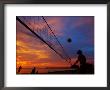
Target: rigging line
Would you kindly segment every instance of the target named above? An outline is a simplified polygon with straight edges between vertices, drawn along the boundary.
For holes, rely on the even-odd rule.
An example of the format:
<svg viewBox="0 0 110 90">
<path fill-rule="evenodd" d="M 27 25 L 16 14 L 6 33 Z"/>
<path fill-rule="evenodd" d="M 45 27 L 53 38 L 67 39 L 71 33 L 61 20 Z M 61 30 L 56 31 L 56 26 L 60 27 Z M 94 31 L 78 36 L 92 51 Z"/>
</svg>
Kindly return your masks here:
<svg viewBox="0 0 110 90">
<path fill-rule="evenodd" d="M 31 29 L 22 21 L 16 16 L 16 19 L 23 25 L 36 36 L 42 41 L 49 47 L 56 52 L 59 56 L 67 61 L 63 56 L 59 53 L 52 47 L 43 39 L 38 35 Z"/>
<path fill-rule="evenodd" d="M 42 17 L 51 31 L 58 42 L 62 48 L 66 55 L 70 60 L 71 62 L 71 59 L 66 52 L 61 44 L 56 36 L 53 32 L 49 25 L 43 15 Z"/>
</svg>

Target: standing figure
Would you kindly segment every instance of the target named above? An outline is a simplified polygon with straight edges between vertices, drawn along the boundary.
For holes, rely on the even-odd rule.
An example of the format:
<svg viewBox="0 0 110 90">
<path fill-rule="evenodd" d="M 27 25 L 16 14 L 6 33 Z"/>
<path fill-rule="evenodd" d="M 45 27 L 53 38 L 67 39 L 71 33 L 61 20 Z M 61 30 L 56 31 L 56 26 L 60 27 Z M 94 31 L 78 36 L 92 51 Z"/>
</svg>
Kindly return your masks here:
<svg viewBox="0 0 110 90">
<path fill-rule="evenodd" d="M 18 72 L 19 74 L 22 68 L 21 65 L 18 69 Z"/>
<path fill-rule="evenodd" d="M 77 51 L 78 57 L 78 58 L 74 65 L 78 63 L 79 61 L 80 63 L 79 73 L 83 73 L 82 74 L 86 73 L 86 57 L 84 56 L 82 51 L 80 50 Z"/>
<path fill-rule="evenodd" d="M 31 74 L 35 74 L 36 72 L 35 73 L 36 69 L 35 66 L 32 70 Z"/>
</svg>

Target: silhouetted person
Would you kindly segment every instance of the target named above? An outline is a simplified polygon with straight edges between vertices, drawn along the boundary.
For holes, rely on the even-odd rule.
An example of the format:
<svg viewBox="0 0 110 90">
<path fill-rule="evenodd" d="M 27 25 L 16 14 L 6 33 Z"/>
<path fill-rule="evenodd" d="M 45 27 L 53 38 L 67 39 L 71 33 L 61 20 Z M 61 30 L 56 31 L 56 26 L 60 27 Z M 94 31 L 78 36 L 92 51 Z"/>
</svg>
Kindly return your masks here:
<svg viewBox="0 0 110 90">
<path fill-rule="evenodd" d="M 38 71 L 35 73 L 38 74 Z"/>
<path fill-rule="evenodd" d="M 22 68 L 21 65 L 18 69 L 18 72 L 19 74 Z"/>
<path fill-rule="evenodd" d="M 35 74 L 36 72 L 35 73 L 36 69 L 35 66 L 32 70 L 31 74 Z"/>
<path fill-rule="evenodd" d="M 84 56 L 82 51 L 80 50 L 77 51 L 78 57 L 78 58 L 74 65 L 76 65 L 79 61 L 80 63 L 80 70 L 79 68 L 80 73 L 86 73 L 86 57 Z"/>
</svg>

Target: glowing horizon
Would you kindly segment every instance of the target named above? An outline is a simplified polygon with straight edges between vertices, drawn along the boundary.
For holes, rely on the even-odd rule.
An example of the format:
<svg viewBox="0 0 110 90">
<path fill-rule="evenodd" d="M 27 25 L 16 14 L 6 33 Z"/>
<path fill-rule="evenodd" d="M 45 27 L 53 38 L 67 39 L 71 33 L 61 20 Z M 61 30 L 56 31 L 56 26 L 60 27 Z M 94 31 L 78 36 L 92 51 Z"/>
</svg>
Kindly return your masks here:
<svg viewBox="0 0 110 90">
<path fill-rule="evenodd" d="M 45 16 L 45 18 L 59 40 L 72 60 L 72 64 L 73 63 L 77 60 L 77 55 L 76 53 L 78 49 L 80 49 L 84 51 L 84 55 L 86 55 L 88 61 L 90 62 L 94 62 L 94 17 L 92 16 L 55 16 L 57 17 L 51 16 Z M 20 66 L 28 68 L 29 67 L 42 67 L 68 67 L 70 66 L 69 63 L 64 60 L 52 50 L 40 40 L 37 38 L 22 25 L 17 21 L 16 22 L 17 35 L 16 44 L 16 66 L 17 68 Z M 36 18 L 32 16 L 30 20 L 29 17 L 25 17 L 27 18 L 27 22 L 30 22 L 32 26 L 42 29 L 44 24 L 40 25 L 36 25 L 32 23 L 31 23 L 32 18 Z M 72 39 L 72 42 L 70 43 L 67 42 L 67 39 L 70 38 Z M 91 60 L 93 61 L 90 61 Z"/>
</svg>

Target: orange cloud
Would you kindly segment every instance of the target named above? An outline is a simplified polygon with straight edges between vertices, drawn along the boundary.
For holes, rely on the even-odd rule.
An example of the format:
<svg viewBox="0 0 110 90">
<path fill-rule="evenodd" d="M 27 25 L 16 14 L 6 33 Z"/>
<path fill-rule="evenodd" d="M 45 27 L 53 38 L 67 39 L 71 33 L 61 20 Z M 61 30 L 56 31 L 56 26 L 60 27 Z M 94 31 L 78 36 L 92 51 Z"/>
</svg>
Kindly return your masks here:
<svg viewBox="0 0 110 90">
<path fill-rule="evenodd" d="M 17 41 L 17 51 L 16 49 L 17 53 L 18 57 L 20 53 L 20 55 L 25 54 L 26 58 L 30 58 L 28 57 L 33 56 L 33 58 L 41 59 L 46 58 L 44 59 L 49 58 L 49 53 L 46 53 L 48 52 L 43 49 L 39 50 L 33 49 L 32 48 L 28 46 L 24 43 L 21 41 Z M 29 56 L 26 56 L 27 55 Z"/>
<path fill-rule="evenodd" d="M 63 62 L 65 61 L 61 61 L 62 59 L 54 52 L 46 45 L 43 43 L 38 39 L 31 35 L 31 32 L 30 32 L 25 28 L 17 22 L 17 33 L 16 48 L 16 60 L 17 66 L 18 68 L 21 64 L 22 67 L 34 67 L 32 66 L 41 67 L 67 67 L 68 65 L 68 63 Z M 50 19 L 50 21 L 48 18 L 48 24 L 52 25 L 53 24 L 57 26 L 54 26 L 58 28 L 56 29 L 60 29 L 62 28 L 61 25 L 62 27 L 61 21 L 57 18 L 55 17 L 54 19 Z M 38 27 L 36 24 L 36 26 L 33 24 L 32 24 L 33 26 Z M 43 28 L 43 26 L 42 26 L 38 28 Z M 28 35 L 27 33 L 28 31 Z"/>
</svg>

